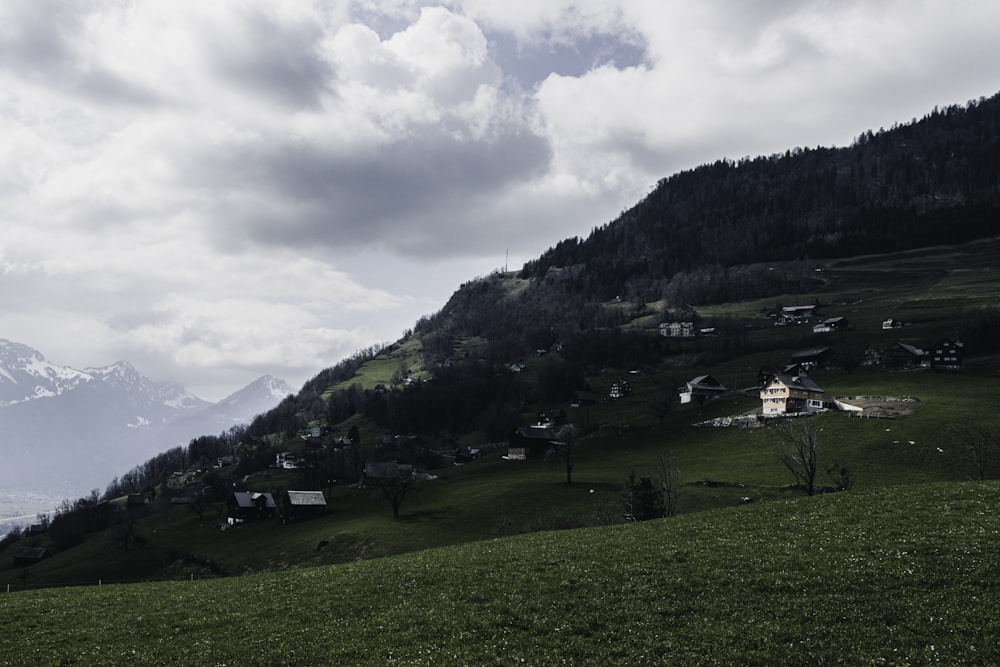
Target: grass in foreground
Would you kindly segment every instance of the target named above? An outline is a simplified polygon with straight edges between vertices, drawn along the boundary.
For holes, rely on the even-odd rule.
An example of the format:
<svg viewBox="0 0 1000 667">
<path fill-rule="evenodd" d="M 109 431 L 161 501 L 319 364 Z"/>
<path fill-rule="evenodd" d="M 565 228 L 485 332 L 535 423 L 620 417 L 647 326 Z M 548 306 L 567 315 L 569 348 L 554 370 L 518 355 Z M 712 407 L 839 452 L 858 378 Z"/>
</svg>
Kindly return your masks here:
<svg viewBox="0 0 1000 667">
<path fill-rule="evenodd" d="M 474 543 L 347 565 L 220 580 L 19 592 L 0 596 L 0 665 L 73 664 L 101 665 L 230 664 L 629 664 L 995 664 L 1000 658 L 1000 572 L 996 571 L 1000 548 L 1000 483 L 950 483 L 899 487 L 746 506 L 642 524 L 538 534 Z"/>
</svg>

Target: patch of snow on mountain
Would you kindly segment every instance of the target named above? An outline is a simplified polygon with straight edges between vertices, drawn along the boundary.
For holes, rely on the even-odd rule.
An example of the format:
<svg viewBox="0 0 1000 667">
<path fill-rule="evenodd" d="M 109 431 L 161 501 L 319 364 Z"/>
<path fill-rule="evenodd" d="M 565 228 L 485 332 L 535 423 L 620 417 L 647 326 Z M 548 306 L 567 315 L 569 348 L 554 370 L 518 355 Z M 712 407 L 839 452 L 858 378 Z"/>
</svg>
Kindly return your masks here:
<svg viewBox="0 0 1000 667">
<path fill-rule="evenodd" d="M 129 428 L 146 428 L 151 426 L 152 422 L 148 419 L 144 417 L 140 416 L 135 416 L 135 423 L 125 424 Z"/>
</svg>

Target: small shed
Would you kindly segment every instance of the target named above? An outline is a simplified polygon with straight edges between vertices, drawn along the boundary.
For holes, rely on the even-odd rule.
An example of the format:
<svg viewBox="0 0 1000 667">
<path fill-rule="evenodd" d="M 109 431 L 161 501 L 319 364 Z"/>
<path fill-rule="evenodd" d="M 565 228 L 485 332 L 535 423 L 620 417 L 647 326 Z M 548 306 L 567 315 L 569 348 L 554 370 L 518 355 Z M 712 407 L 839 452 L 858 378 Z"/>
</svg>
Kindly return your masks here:
<svg viewBox="0 0 1000 667">
<path fill-rule="evenodd" d="M 290 490 L 285 492 L 282 498 L 283 511 L 282 518 L 284 523 L 313 517 L 324 513 L 327 507 L 327 501 L 322 491 L 304 491 Z"/>
<path fill-rule="evenodd" d="M 34 546 L 24 546 L 17 549 L 14 555 L 14 566 L 27 566 L 35 564 L 47 558 L 52 554 L 48 547 Z"/>
</svg>

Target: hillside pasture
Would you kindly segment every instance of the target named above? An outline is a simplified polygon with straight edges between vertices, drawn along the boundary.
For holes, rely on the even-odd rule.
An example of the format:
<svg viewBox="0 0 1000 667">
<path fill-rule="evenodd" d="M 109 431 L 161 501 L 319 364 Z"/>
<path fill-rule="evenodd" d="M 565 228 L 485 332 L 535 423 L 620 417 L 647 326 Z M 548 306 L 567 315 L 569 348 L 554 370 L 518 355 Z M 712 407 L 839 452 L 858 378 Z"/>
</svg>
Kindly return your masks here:
<svg viewBox="0 0 1000 667">
<path fill-rule="evenodd" d="M 467 665 L 528 664 L 632 665 L 641 664 L 993 664 L 1000 660 L 1000 624 L 990 610 L 1000 607 L 1000 582 L 995 564 L 1000 556 L 1000 484 L 947 482 L 750 505 L 637 524 L 543 533 L 484 541 L 357 563 L 216 580 L 25 591 L 2 595 L 0 665 L 74 664 Z"/>
</svg>

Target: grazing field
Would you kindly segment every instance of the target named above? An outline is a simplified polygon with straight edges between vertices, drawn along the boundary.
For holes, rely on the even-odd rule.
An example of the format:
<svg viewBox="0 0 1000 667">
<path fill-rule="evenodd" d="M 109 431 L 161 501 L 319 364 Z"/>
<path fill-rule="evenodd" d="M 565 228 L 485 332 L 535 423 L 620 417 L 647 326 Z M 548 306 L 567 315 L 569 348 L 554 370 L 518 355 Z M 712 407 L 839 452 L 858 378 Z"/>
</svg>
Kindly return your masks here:
<svg viewBox="0 0 1000 667">
<path fill-rule="evenodd" d="M 794 481 L 777 460 L 774 429 L 707 428 L 692 425 L 709 418 L 752 411 L 760 405 L 754 396 L 730 396 L 698 406 L 679 406 L 660 424 L 645 406 L 661 381 L 654 375 L 633 376 L 634 396 L 624 400 L 580 409 L 570 418 L 599 423 L 601 428 L 581 441 L 574 462 L 573 485 L 567 485 L 562 461 L 505 461 L 500 450 L 487 453 L 482 461 L 435 470 L 438 479 L 420 485 L 402 506 L 402 517 L 396 521 L 379 491 L 346 484 L 328 489 L 329 510 L 322 518 L 286 526 L 274 519 L 220 532 L 216 526 L 225 521 L 225 503 L 212 504 L 200 517 L 186 507 L 154 511 L 136 525 L 144 544 L 124 551 L 103 532 L 89 535 L 82 544 L 29 567 L 30 586 L 45 586 L 197 576 L 232 575 L 348 562 L 528 532 L 622 521 L 621 487 L 628 474 L 649 475 L 658 456 L 669 448 L 681 469 L 678 511 L 683 514 L 754 502 L 798 497 L 803 491 L 787 487 Z M 853 471 L 855 491 L 926 482 L 964 480 L 971 476 L 952 432 L 954 425 L 993 419 L 997 381 L 991 372 L 937 374 L 924 372 L 830 371 L 814 373 L 817 382 L 833 395 L 905 396 L 917 398 L 898 419 L 857 419 L 835 411 L 813 418 L 819 429 L 819 484 L 827 484 L 826 468 L 838 462 Z M 25 572 L 13 564 L 11 546 L 0 561 L 0 587 L 20 585 Z M 279 484 L 280 478 L 273 477 L 253 484 Z"/>
<path fill-rule="evenodd" d="M 543 533 L 483 541 L 364 562 L 218 580 L 38 590 L 0 595 L 0 665 L 372 664 L 426 665 L 849 664 L 853 665 L 996 664 L 1000 659 L 1000 570 L 1000 484 L 966 482 L 903 486 L 755 504 L 637 524 Z"/>
</svg>

